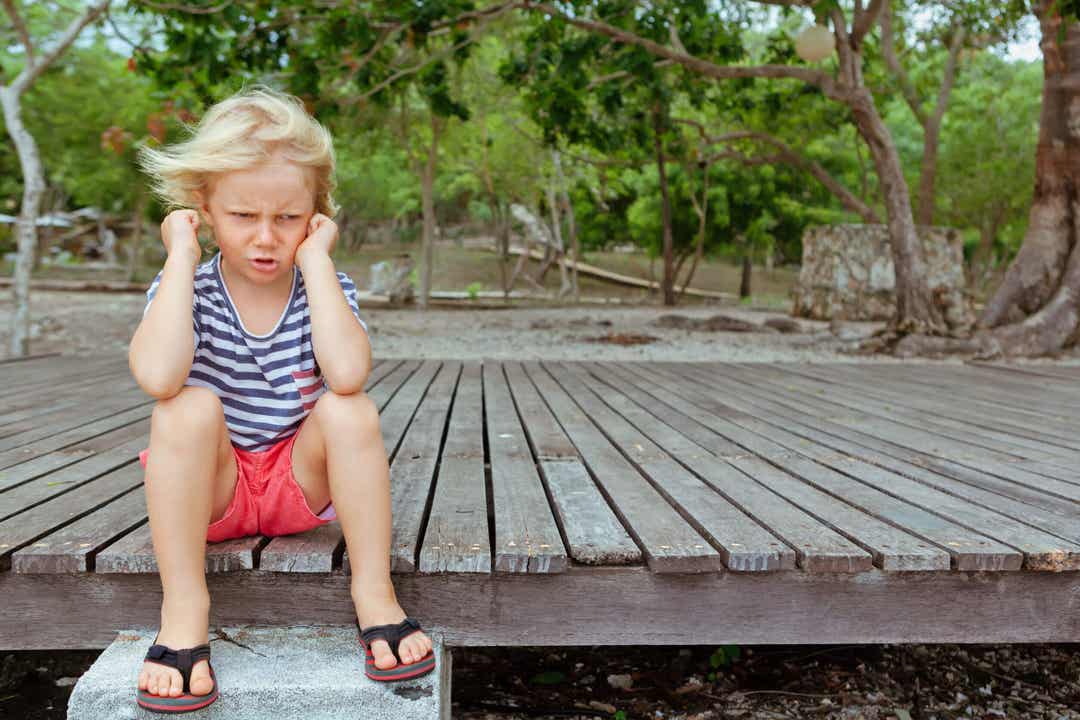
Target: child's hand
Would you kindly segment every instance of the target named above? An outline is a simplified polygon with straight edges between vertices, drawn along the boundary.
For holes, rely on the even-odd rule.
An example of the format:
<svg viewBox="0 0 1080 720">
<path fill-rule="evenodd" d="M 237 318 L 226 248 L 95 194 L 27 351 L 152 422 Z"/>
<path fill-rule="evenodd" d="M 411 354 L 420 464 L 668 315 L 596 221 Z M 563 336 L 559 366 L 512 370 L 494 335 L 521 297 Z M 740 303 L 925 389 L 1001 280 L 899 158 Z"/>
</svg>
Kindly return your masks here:
<svg viewBox="0 0 1080 720">
<path fill-rule="evenodd" d="M 162 240 L 169 256 L 179 253 L 184 253 L 198 261 L 201 257 L 202 251 L 197 238 L 197 232 L 200 222 L 198 214 L 195 210 L 187 209 L 177 209 L 168 214 L 161 225 Z"/>
<path fill-rule="evenodd" d="M 315 213 L 309 222 L 308 229 L 308 235 L 302 243 L 297 247 L 296 260 L 299 263 L 303 255 L 314 252 L 320 253 L 329 256 L 336 244 L 338 236 L 338 227 L 330 218 L 323 214 Z"/>
</svg>

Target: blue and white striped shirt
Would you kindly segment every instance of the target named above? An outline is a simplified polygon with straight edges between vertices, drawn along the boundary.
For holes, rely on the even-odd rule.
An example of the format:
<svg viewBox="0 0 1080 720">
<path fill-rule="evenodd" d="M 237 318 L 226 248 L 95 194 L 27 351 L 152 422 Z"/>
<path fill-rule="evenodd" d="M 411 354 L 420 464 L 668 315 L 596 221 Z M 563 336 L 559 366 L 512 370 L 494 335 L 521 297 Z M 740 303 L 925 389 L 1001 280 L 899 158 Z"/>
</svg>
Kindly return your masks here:
<svg viewBox="0 0 1080 720">
<path fill-rule="evenodd" d="M 193 320 L 195 335 L 195 350 L 192 367 L 184 385 L 205 387 L 215 392 L 221 400 L 230 437 L 235 447 L 252 452 L 264 451 L 295 433 L 326 387 L 316 362 L 311 341 L 311 320 L 303 277 L 294 265 L 292 294 L 275 328 L 265 335 L 254 335 L 244 327 L 220 272 L 219 253 L 196 268 L 194 279 Z M 350 308 L 367 333 L 367 325 L 360 317 L 356 286 L 346 273 L 338 271 L 337 276 Z M 148 311 L 162 277 L 161 270 L 146 292 L 147 302 L 143 315 Z"/>
</svg>

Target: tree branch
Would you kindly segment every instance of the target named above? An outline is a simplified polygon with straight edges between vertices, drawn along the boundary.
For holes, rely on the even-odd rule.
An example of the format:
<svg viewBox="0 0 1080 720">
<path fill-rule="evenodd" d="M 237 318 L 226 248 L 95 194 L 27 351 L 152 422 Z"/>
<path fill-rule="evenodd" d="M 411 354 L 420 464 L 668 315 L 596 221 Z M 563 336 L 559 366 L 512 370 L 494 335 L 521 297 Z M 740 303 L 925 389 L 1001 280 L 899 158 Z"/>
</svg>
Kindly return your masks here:
<svg viewBox="0 0 1080 720">
<path fill-rule="evenodd" d="M 219 13 L 233 4 L 233 0 L 226 0 L 219 5 L 207 8 L 169 3 L 160 3 L 149 0 L 134 0 L 138 3 L 152 8 L 158 10 L 174 10 L 190 14 L 201 15 Z"/>
<path fill-rule="evenodd" d="M 14 5 L 13 0 L 3 0 L 4 9 L 10 17 L 22 44 L 25 49 L 27 57 L 27 64 L 31 66 L 34 62 L 34 48 L 28 31 L 17 9 Z"/>
<path fill-rule="evenodd" d="M 897 80 L 904 98 L 920 124 L 925 128 L 929 119 L 922 107 L 920 98 L 906 71 L 901 64 L 895 50 L 895 39 L 892 24 L 892 11 L 890 7 L 881 16 L 881 30 L 883 55 L 887 65 Z"/>
<path fill-rule="evenodd" d="M 701 123 L 690 119 L 672 118 L 673 122 L 689 125 L 696 128 L 703 139 L 710 144 L 721 144 L 747 140 L 763 142 L 772 146 L 778 151 L 777 155 L 752 157 L 730 150 L 709 157 L 710 161 L 719 158 L 735 159 L 748 165 L 772 164 L 781 162 L 795 166 L 811 174 L 839 200 L 846 209 L 858 215 L 867 223 L 881 223 L 875 211 L 846 188 L 820 164 L 802 155 L 778 138 L 768 133 L 756 131 L 739 131 L 716 136 L 709 136 Z"/>
<path fill-rule="evenodd" d="M 557 18 L 582 29 L 608 36 L 622 43 L 641 47 L 656 56 L 672 60 L 706 77 L 721 80 L 740 78 L 792 78 L 820 88 L 826 95 L 836 100 L 845 101 L 848 95 L 847 90 L 839 86 L 833 78 L 827 74 L 810 68 L 781 65 L 737 66 L 724 66 L 681 52 L 605 22 L 566 15 L 558 8 L 550 4 L 528 0 L 520 0 L 513 5 L 521 9 L 538 11 Z M 781 4 L 804 5 L 796 0 Z"/>
<path fill-rule="evenodd" d="M 92 22 L 108 8 L 111 0 L 104 0 L 97 5 L 93 5 L 87 8 L 83 15 L 72 21 L 62 35 L 58 43 L 39 59 L 32 61 L 28 58 L 27 64 L 15 79 L 10 86 L 16 95 L 20 95 L 28 89 L 33 83 L 71 45 L 85 26 Z M 4 0 L 5 5 L 11 0 Z"/>
<path fill-rule="evenodd" d="M 861 3 L 857 3 L 856 10 L 851 33 L 852 41 L 855 47 L 859 47 L 866 35 L 877 21 L 879 15 L 884 9 L 887 14 L 889 11 L 886 7 L 888 4 L 888 0 L 870 0 L 868 7 L 864 10 L 861 9 Z"/>
</svg>

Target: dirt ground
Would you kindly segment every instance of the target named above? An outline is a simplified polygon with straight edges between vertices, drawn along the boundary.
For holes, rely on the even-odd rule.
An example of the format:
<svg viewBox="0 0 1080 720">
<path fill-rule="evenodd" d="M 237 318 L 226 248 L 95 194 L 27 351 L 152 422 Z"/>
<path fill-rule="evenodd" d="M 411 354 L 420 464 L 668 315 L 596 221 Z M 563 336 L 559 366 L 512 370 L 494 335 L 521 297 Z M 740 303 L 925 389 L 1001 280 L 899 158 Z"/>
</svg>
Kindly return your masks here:
<svg viewBox="0 0 1080 720">
<path fill-rule="evenodd" d="M 581 718 L 701 720 L 807 718 L 827 720 L 942 720 L 957 718 L 1036 720 L 1080 720 L 1080 645 L 928 645 L 693 647 L 466 648 L 453 650 L 452 715 L 456 720 L 507 720 Z M 94 651 L 8 653 L 0 658 L 0 718 L 27 720 L 62 720 L 73 684 L 98 656 Z M 358 655 L 357 682 L 367 681 L 361 675 Z"/>
</svg>

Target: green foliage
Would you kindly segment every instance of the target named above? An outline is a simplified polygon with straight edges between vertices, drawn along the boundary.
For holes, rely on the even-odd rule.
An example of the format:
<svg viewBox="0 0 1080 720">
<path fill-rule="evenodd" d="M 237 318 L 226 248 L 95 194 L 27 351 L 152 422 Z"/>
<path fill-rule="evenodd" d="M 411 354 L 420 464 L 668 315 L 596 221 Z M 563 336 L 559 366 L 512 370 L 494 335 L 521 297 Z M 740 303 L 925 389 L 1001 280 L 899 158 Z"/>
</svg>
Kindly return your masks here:
<svg viewBox="0 0 1080 720">
<path fill-rule="evenodd" d="M 532 677 L 530 682 L 535 685 L 553 685 L 561 683 L 565 681 L 566 677 L 563 672 L 555 670 L 549 670 L 537 674 Z"/>
<path fill-rule="evenodd" d="M 483 288 L 483 283 L 479 282 L 474 282 L 469 284 L 466 288 L 466 292 L 468 293 L 468 297 L 472 300 L 478 299 L 479 293 Z"/>
<path fill-rule="evenodd" d="M 714 671 L 722 667 L 726 667 L 739 658 L 741 654 L 740 648 L 735 645 L 726 645 L 718 647 L 710 657 L 710 666 Z"/>
</svg>

